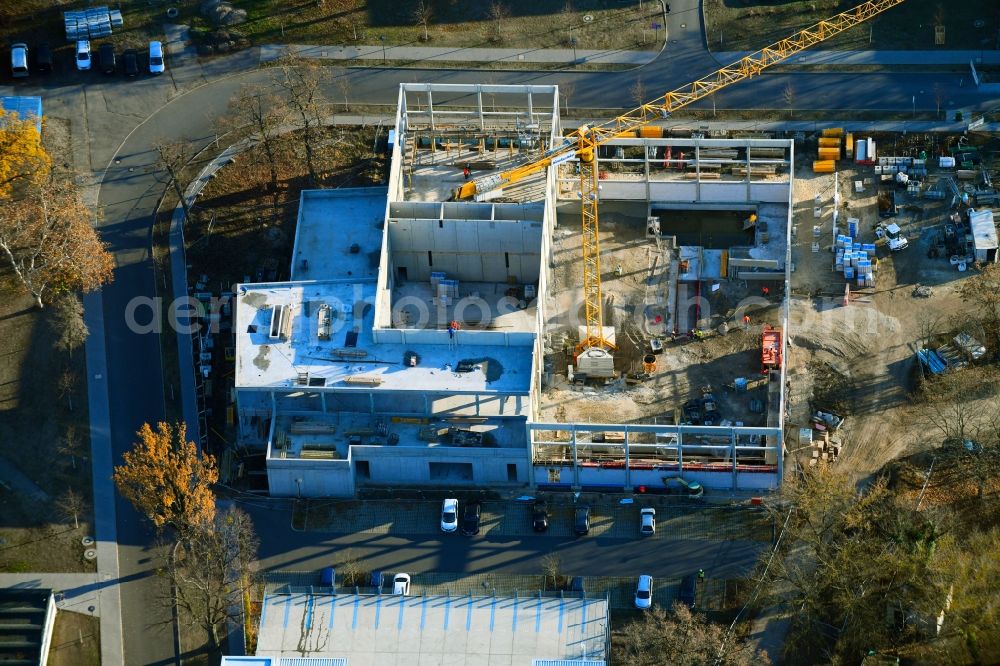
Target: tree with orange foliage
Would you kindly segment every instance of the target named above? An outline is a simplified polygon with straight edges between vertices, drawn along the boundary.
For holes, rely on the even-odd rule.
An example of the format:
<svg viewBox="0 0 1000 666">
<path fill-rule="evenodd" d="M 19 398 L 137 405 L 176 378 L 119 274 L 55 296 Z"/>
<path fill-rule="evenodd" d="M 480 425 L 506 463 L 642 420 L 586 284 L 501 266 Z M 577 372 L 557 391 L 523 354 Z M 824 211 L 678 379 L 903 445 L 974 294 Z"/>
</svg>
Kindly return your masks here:
<svg viewBox="0 0 1000 666">
<path fill-rule="evenodd" d="M 124 454 L 124 465 L 114 467 L 114 480 L 120 493 L 127 499 L 159 529 L 169 525 L 177 530 L 182 540 L 195 529 L 208 525 L 215 517 L 215 498 L 210 486 L 219 480 L 215 458 L 207 454 L 200 454 L 195 443 L 186 439 L 186 426 L 182 423 L 173 425 L 160 421 L 155 431 L 147 422 L 137 433 L 139 439 L 134 449 Z"/>
<path fill-rule="evenodd" d="M 13 198 L 0 200 L 0 249 L 20 283 L 34 298 L 40 309 L 51 296 L 74 291 L 91 291 L 112 280 L 114 265 L 113 258 L 91 224 L 92 216 L 75 184 L 70 179 L 49 177 L 41 183 L 33 184 Z"/>
<path fill-rule="evenodd" d="M 0 199 L 9 198 L 16 187 L 39 182 L 47 175 L 51 161 L 41 142 L 41 137 L 33 119 L 21 119 L 18 114 L 12 114 L 0 109 Z"/>
</svg>

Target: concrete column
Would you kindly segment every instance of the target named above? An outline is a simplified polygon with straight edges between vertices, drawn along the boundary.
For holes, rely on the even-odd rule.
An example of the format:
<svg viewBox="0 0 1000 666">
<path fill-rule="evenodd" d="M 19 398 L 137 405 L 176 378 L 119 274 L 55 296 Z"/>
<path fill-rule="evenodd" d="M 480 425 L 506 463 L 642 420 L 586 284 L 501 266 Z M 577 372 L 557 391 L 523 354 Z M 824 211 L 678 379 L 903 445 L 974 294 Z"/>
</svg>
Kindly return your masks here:
<svg viewBox="0 0 1000 666">
<path fill-rule="evenodd" d="M 578 456 L 577 447 L 577 435 L 576 426 L 574 425 L 571 430 L 571 440 L 573 459 L 573 485 L 577 487 L 580 485 L 579 478 Z"/>
<path fill-rule="evenodd" d="M 434 113 L 433 109 L 432 92 L 428 88 L 427 93 L 428 111 L 430 123 L 430 127 L 432 130 L 435 129 Z"/>
<path fill-rule="evenodd" d="M 696 200 L 701 202 L 701 198 L 700 157 L 700 142 L 696 138 L 694 148 L 694 154 L 696 170 Z"/>
<path fill-rule="evenodd" d="M 624 445 L 625 465 L 624 469 L 625 473 L 625 480 L 624 485 L 627 492 L 632 488 L 630 470 L 630 457 L 629 440 L 630 432 L 626 427 L 624 434 Z M 654 442 L 655 440 L 655 433 L 654 435 Z"/>
<path fill-rule="evenodd" d="M 374 415 L 375 411 L 374 393 L 370 392 L 369 392 L 368 396 L 369 398 L 369 402 L 370 414 Z"/>
<path fill-rule="evenodd" d="M 534 456 L 533 431 L 528 425 L 527 420 L 524 425 L 526 436 L 526 446 L 528 454 L 528 485 L 533 491 L 537 486 L 534 474 L 535 465 L 534 462 Z"/>
<path fill-rule="evenodd" d="M 737 437 L 735 429 L 731 430 L 731 442 L 732 472 L 732 490 L 737 490 L 737 466 L 736 447 Z"/>
<path fill-rule="evenodd" d="M 683 435 L 682 431 L 679 426 L 677 429 L 677 444 L 678 466 L 678 474 L 683 476 Z"/>
<path fill-rule="evenodd" d="M 480 125 L 480 130 L 485 130 L 484 114 L 483 107 L 483 103 L 481 86 L 477 86 L 477 106 Z"/>
</svg>

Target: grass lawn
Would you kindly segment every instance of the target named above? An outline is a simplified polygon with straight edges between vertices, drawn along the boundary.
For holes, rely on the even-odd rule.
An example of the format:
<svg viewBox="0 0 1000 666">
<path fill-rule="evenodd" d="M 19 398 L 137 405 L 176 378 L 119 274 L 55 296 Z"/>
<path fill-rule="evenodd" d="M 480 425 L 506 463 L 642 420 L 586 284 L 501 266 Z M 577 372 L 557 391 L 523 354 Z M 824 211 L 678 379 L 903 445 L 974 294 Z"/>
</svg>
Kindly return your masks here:
<svg viewBox="0 0 1000 666">
<path fill-rule="evenodd" d="M 943 3 L 939 0 L 908 0 L 902 4 L 824 43 L 816 48 L 847 50 L 902 50 L 919 49 L 934 50 L 949 49 L 970 50 L 994 48 L 1000 21 L 1000 11 L 994 2 Z M 842 3 L 837 0 L 795 0 L 782 3 L 752 0 L 704 0 L 707 40 L 712 51 L 740 51 L 757 50 L 812 24 L 836 14 L 859 3 Z M 941 20 L 946 29 L 945 45 L 934 46 L 934 25 Z"/>
<path fill-rule="evenodd" d="M 56 616 L 48 659 L 48 666 L 98 666 L 100 662 L 99 618 L 68 611 L 59 611 Z"/>
<path fill-rule="evenodd" d="M 500 18 L 491 18 L 491 1 L 428 0 L 432 11 L 426 30 L 413 19 L 413 2 L 383 0 L 232 0 L 233 6 L 247 10 L 247 22 L 227 29 L 231 39 L 247 44 L 280 43 L 327 44 L 378 44 L 381 36 L 387 45 L 468 46 L 490 46 L 510 48 L 572 48 L 574 38 L 578 49 L 658 49 L 650 24 L 662 21 L 662 10 L 657 2 L 634 0 L 502 0 Z M 169 21 L 192 26 L 195 40 L 214 42 L 211 32 L 216 28 L 197 12 L 200 2 L 193 0 L 124 0 L 108 4 L 121 9 L 125 25 L 108 40 L 120 48 L 144 46 L 150 39 L 161 39 L 168 6 L 179 10 L 179 16 Z M 65 0 L 23 0 L 0 3 L 0 41 L 50 42 L 52 46 L 70 50 L 63 30 L 62 11 L 79 8 L 82 4 Z"/>
</svg>

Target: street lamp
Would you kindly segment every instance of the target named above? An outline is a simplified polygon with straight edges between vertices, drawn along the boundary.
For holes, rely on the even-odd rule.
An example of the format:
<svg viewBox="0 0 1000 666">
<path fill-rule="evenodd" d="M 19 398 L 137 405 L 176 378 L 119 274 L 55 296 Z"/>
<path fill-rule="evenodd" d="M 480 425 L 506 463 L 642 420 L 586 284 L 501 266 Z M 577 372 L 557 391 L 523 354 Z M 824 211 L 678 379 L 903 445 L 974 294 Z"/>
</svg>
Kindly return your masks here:
<svg viewBox="0 0 1000 666">
<path fill-rule="evenodd" d="M 379 39 L 382 45 L 383 55 L 383 64 L 387 64 L 386 51 L 385 42 L 386 38 L 385 35 L 379 35 Z"/>
</svg>

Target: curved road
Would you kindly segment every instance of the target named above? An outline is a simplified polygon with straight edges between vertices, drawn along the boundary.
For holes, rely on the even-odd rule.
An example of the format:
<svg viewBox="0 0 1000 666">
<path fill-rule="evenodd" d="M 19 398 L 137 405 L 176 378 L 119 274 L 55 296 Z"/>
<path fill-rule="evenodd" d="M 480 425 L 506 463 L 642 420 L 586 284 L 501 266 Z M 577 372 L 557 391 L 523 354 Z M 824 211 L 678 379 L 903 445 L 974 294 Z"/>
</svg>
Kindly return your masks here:
<svg viewBox="0 0 1000 666">
<path fill-rule="evenodd" d="M 60 95 L 83 94 L 90 167 L 97 173 L 114 157 L 104 176 L 98 199 L 105 212 L 101 230 L 118 263 L 115 281 L 102 291 L 111 416 L 112 453 L 116 462 L 133 441 L 133 434 L 142 423 L 165 418 L 158 335 L 131 332 L 123 316 L 129 303 L 156 294 L 149 255 L 150 229 L 157 203 L 167 186 L 163 175 L 156 171 L 152 146 L 161 139 L 188 139 L 199 150 L 215 139 L 213 119 L 224 112 L 228 101 L 243 83 L 268 83 L 270 72 L 257 69 L 249 51 L 199 65 L 195 59 L 172 60 L 170 76 L 131 84 L 95 83 L 71 90 L 46 92 L 59 103 Z M 557 73 L 392 69 L 333 69 L 334 78 L 347 78 L 351 102 L 395 104 L 400 81 L 447 82 L 477 82 L 487 78 L 495 84 L 570 83 L 574 90 L 570 105 L 585 108 L 611 108 L 623 106 L 622 95 L 640 76 L 650 98 L 712 71 L 719 65 L 704 47 L 698 0 L 673 0 L 668 22 L 669 46 L 653 63 L 630 73 Z M 938 86 L 950 106 L 970 108 L 983 102 L 972 86 L 962 86 L 956 74 L 816 74 L 766 75 L 717 94 L 719 108 L 782 108 L 782 91 L 791 80 L 798 108 L 851 109 L 870 108 L 906 110 L 934 108 L 933 90 Z M 122 602 L 125 664 L 168 664 L 176 659 L 171 631 L 151 631 L 152 625 L 171 619 L 152 602 L 158 586 L 151 575 L 156 562 L 149 550 L 152 535 L 130 506 L 119 497 L 116 503 Z M 272 552 L 269 565 L 295 561 L 295 555 Z M 330 84 L 330 99 L 343 99 L 338 86 Z M 163 102 L 155 111 L 146 100 Z M 149 309 L 140 310 L 140 319 L 148 319 Z M 61 101 L 70 108 L 72 96 Z"/>
</svg>

